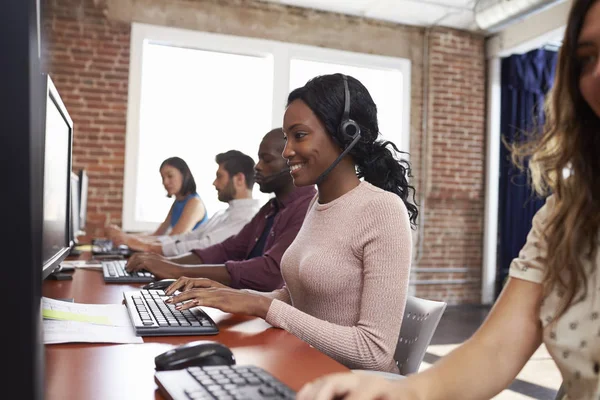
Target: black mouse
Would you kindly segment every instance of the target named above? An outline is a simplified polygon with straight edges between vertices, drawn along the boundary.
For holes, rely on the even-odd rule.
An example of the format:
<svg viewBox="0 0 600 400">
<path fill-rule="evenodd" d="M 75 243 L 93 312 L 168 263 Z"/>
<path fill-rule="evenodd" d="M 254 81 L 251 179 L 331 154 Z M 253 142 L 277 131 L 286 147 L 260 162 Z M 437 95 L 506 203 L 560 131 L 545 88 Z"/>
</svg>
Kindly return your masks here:
<svg viewBox="0 0 600 400">
<path fill-rule="evenodd" d="M 142 289 L 149 290 L 164 290 L 168 287 L 174 282 L 177 280 L 175 279 L 162 279 L 162 280 L 151 282 L 143 286 Z"/>
<path fill-rule="evenodd" d="M 195 341 L 177 347 L 161 354 L 155 357 L 155 361 L 156 371 L 181 369 L 193 366 L 233 365 L 236 363 L 234 355 L 228 347 L 217 342 L 211 341 Z"/>
</svg>

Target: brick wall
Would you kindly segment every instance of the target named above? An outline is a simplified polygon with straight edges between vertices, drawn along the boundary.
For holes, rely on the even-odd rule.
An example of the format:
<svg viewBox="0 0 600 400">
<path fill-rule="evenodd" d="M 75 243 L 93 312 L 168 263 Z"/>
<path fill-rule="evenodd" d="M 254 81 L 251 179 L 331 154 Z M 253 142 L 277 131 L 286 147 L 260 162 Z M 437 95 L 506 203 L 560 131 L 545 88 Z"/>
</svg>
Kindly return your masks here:
<svg viewBox="0 0 600 400">
<path fill-rule="evenodd" d="M 90 175 L 90 191 L 88 209 L 88 236 L 102 236 L 105 223 L 121 223 L 130 33 L 131 21 L 282 41 L 411 59 L 411 160 L 419 195 L 426 200 L 424 235 L 419 260 L 413 267 L 413 292 L 420 296 L 457 303 L 479 302 L 482 253 L 485 87 L 484 39 L 476 35 L 448 29 L 437 29 L 431 32 L 428 58 L 423 54 L 425 35 L 423 29 L 334 14 L 253 1 L 229 0 L 170 0 L 43 0 L 47 66 L 75 122 L 74 169 L 86 167 Z M 430 72 L 428 97 L 427 142 L 423 142 L 423 65 L 425 59 L 429 61 Z M 421 151 L 426 148 L 426 175 L 421 174 Z"/>
<path fill-rule="evenodd" d="M 431 33 L 429 53 L 430 76 L 429 83 L 429 95 L 430 113 L 428 141 L 428 173 L 420 193 L 426 197 L 426 215 L 422 253 L 417 268 L 451 268 L 453 272 L 416 273 L 415 280 L 450 280 L 456 283 L 429 285 L 419 285 L 416 293 L 428 298 L 443 298 L 452 303 L 475 303 L 480 301 L 480 279 L 481 275 L 484 199 L 485 78 L 484 39 L 467 33 L 451 30 L 435 30 Z"/>
<path fill-rule="evenodd" d="M 129 63 L 130 28 L 128 24 L 108 21 L 105 17 L 103 8 L 95 6 L 95 1 L 67 0 L 47 0 L 42 3 L 43 23 L 45 34 L 45 60 L 51 76 L 74 122 L 73 170 L 86 168 L 89 176 L 89 189 L 86 234 L 91 237 L 103 236 L 105 222 L 121 220 L 124 165 L 125 135 Z"/>
</svg>

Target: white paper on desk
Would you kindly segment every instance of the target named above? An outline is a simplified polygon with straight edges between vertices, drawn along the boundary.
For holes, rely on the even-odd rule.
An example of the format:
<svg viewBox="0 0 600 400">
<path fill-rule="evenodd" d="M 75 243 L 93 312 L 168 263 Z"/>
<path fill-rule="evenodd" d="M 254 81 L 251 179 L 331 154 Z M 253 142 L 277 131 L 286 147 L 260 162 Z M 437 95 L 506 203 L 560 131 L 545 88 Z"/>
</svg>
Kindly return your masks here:
<svg viewBox="0 0 600 400">
<path fill-rule="evenodd" d="M 101 325 L 127 327 L 133 327 L 132 323 L 125 305 L 119 304 L 86 304 L 66 302 L 45 297 L 42 297 L 42 311 L 45 319 L 64 320 L 97 324 Z"/>
<path fill-rule="evenodd" d="M 70 267 L 73 267 L 77 269 L 85 269 L 98 270 L 102 270 L 102 266 L 100 262 L 96 261 L 90 262 L 91 261 L 79 260 L 66 260 L 60 263 L 63 265 Z"/>
<path fill-rule="evenodd" d="M 144 343 L 141 337 L 136 336 L 133 326 L 125 327 L 100 325 L 81 322 L 58 320 L 49 320 L 47 319 L 43 321 L 43 330 L 44 344 L 71 343 L 77 342 L 94 343 Z"/>
</svg>

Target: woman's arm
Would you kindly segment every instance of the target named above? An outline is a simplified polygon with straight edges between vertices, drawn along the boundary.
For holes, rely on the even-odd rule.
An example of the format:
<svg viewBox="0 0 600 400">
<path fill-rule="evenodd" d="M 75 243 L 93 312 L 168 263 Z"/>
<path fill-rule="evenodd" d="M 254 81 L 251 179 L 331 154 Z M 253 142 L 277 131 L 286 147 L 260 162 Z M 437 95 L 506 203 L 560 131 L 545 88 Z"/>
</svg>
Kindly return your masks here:
<svg viewBox="0 0 600 400">
<path fill-rule="evenodd" d="M 202 220 L 206 212 L 204 205 L 201 199 L 197 197 L 192 197 L 186 203 L 179 219 L 172 229 L 169 235 L 174 235 L 183 233 L 191 231 L 198 222 Z"/>
<path fill-rule="evenodd" d="M 163 235 L 167 232 L 170 225 L 172 214 L 173 204 L 170 209 L 168 214 L 165 219 L 157 229 L 154 233 L 150 234 L 150 236 L 159 236 Z"/>
<path fill-rule="evenodd" d="M 287 304 L 291 304 L 291 298 L 288 290 L 286 286 L 282 287 L 284 288 L 279 289 L 269 292 L 265 292 L 257 291 L 249 289 L 242 289 L 242 291 L 253 294 L 258 294 L 273 300 L 278 300 L 283 302 Z M 266 317 L 268 310 L 267 310 L 262 318 Z"/>
<path fill-rule="evenodd" d="M 414 389 L 421 399 L 488 399 L 493 397 L 509 385 L 542 342 L 542 326 L 539 317 L 542 298 L 542 288 L 540 284 L 514 278 L 510 278 L 503 292 L 485 322 L 475 334 L 464 344 L 423 373 L 408 379 L 405 384 Z"/>
<path fill-rule="evenodd" d="M 164 291 L 169 296 L 178 290 L 182 292 L 194 289 L 195 288 L 227 288 L 226 286 L 221 284 L 221 283 L 204 278 L 198 278 L 180 277 L 177 281 L 172 284 Z M 259 295 L 273 300 L 276 299 L 288 303 L 292 303 L 286 286 L 282 288 L 271 292 L 263 292 L 247 289 L 240 290 L 240 292 L 247 293 L 251 295 Z M 268 306 L 260 316 L 261 318 L 265 317 L 268 310 Z"/>
<path fill-rule="evenodd" d="M 138 237 L 130 235 L 125 235 L 124 243 L 131 249 L 137 251 L 161 253 L 162 246 L 161 242 L 156 239 L 157 238 L 152 236 L 146 237 Z"/>
</svg>

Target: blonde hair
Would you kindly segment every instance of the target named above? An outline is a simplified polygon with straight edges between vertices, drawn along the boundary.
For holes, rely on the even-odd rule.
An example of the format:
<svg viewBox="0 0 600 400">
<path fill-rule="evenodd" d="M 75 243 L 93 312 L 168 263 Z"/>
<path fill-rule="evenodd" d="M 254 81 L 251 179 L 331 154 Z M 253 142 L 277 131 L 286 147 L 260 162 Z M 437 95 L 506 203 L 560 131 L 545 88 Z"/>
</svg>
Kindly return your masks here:
<svg viewBox="0 0 600 400">
<path fill-rule="evenodd" d="M 514 162 L 521 166 L 529 159 L 529 177 L 536 192 L 543 196 L 554 194 L 556 204 L 549 210 L 544 237 L 547 243 L 545 262 L 547 266 L 543 282 L 545 296 L 554 289 L 563 294 L 562 301 L 556 314 L 556 318 L 560 317 L 570 305 L 586 297 L 589 271 L 584 270 L 583 258 L 591 259 L 595 256 L 600 225 L 600 149 L 600 120 L 583 97 L 579 89 L 580 66 L 576 56 L 577 42 L 587 13 L 596 0 L 575 0 L 570 13 L 564 41 L 559 54 L 555 82 L 545 106 L 546 121 L 541 134 L 524 144 L 511 146 Z"/>
</svg>

